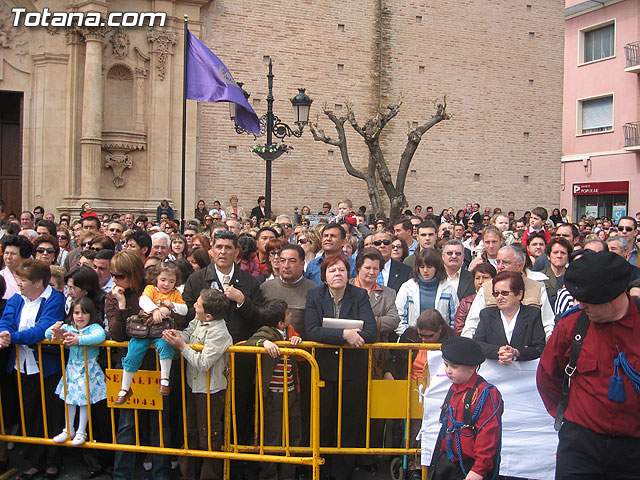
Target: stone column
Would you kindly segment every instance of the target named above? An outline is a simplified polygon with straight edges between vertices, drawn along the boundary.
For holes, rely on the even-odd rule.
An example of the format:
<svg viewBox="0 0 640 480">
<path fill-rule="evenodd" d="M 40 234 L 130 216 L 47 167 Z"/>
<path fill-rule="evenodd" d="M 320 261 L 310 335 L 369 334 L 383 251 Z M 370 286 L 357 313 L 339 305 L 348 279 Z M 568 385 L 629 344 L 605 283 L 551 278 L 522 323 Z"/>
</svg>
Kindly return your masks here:
<svg viewBox="0 0 640 480">
<path fill-rule="evenodd" d="M 86 46 L 85 51 L 85 62 L 82 107 L 82 135 L 80 140 L 81 148 L 81 197 L 85 199 L 99 197 L 99 190 L 102 162 L 102 147 L 101 143 L 103 111 L 103 97 L 104 87 L 102 71 L 102 56 L 104 37 L 108 30 L 99 26 L 98 28 L 88 28 L 83 31 Z"/>
</svg>

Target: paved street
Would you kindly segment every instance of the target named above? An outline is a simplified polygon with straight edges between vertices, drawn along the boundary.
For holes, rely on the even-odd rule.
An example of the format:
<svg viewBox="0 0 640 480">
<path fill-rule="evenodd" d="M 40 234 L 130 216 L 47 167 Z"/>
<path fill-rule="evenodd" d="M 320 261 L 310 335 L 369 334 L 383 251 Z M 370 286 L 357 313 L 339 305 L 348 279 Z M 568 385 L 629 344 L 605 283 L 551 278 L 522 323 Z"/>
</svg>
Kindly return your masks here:
<svg viewBox="0 0 640 480">
<path fill-rule="evenodd" d="M 70 447 L 61 447 L 63 450 L 63 468 L 58 478 L 62 480 L 80 480 L 86 472 L 86 467 L 81 456 L 77 450 Z M 389 464 L 389 460 L 381 457 L 375 457 L 379 462 L 377 471 L 371 471 L 365 468 L 358 468 L 354 476 L 354 480 L 363 480 L 373 478 L 384 480 L 391 479 Z M 29 445 L 17 445 L 10 454 L 12 468 L 16 470 L 11 470 L 0 476 L 0 480 L 7 480 L 16 478 L 22 469 L 28 467 L 23 458 L 24 449 Z M 142 467 L 142 456 L 138 456 L 136 472 L 132 480 L 138 480 L 151 479 L 150 475 Z M 94 477 L 98 480 L 107 480 L 111 479 L 111 475 L 104 473 Z M 179 469 L 175 469 L 173 473 L 172 479 L 180 479 Z M 257 474 L 249 477 L 250 478 L 257 478 Z"/>
</svg>

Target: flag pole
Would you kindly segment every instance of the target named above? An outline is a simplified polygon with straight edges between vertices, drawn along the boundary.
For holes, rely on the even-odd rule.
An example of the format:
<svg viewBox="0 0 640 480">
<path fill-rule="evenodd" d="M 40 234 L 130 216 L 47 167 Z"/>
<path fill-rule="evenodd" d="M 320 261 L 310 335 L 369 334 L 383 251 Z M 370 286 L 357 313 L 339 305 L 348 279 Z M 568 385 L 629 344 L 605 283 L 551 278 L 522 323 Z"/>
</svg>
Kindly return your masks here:
<svg viewBox="0 0 640 480">
<path fill-rule="evenodd" d="M 185 223 L 185 195 L 186 171 L 185 173 L 186 165 L 186 114 L 187 100 L 186 96 L 187 80 L 187 57 L 188 35 L 188 15 L 184 13 L 184 30 L 183 41 L 184 45 L 183 66 L 183 101 L 182 124 L 182 148 L 181 171 L 181 199 L 180 214 L 181 218 L 180 225 L 180 231 L 184 233 Z"/>
</svg>

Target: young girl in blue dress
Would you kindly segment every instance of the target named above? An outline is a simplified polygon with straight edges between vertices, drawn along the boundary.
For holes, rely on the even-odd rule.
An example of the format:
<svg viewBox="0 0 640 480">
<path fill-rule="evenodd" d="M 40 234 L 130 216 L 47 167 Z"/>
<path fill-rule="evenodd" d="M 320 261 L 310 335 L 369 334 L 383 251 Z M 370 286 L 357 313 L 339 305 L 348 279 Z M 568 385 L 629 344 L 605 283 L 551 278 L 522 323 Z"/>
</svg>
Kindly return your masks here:
<svg viewBox="0 0 640 480">
<path fill-rule="evenodd" d="M 101 343 L 105 340 L 106 336 L 104 329 L 101 325 L 100 318 L 93 302 L 87 296 L 76 299 L 73 303 L 68 319 L 70 323 L 57 322 L 44 333 L 48 340 L 63 340 L 63 345 L 69 348 L 69 357 L 64 376 L 60 381 L 55 391 L 65 403 L 68 412 L 69 422 L 69 428 L 64 428 L 61 433 L 52 438 L 55 443 L 65 443 L 68 438 L 72 439 L 72 445 L 82 445 L 87 439 L 88 410 L 86 378 L 83 346 L 94 345 Z M 106 398 L 106 383 L 105 376 L 97 361 L 100 347 L 94 346 L 86 347 L 87 353 L 87 365 L 89 384 L 90 402 L 94 404 Z M 74 429 L 76 410 L 79 410 L 78 430 Z M 63 383 L 66 377 L 66 391 Z"/>
</svg>

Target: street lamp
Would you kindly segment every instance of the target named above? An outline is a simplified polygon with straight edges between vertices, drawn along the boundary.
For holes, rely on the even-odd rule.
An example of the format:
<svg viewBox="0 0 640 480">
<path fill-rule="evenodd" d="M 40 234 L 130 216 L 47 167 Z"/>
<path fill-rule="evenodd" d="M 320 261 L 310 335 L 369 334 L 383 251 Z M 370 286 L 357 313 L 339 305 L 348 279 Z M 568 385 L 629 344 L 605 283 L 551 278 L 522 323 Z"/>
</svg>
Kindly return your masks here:
<svg viewBox="0 0 640 480">
<path fill-rule="evenodd" d="M 287 124 L 282 122 L 273 112 L 273 103 L 274 99 L 272 90 L 273 84 L 272 62 L 269 60 L 267 107 L 267 113 L 260 118 L 261 129 L 258 135 L 253 134 L 236 125 L 235 129 L 238 134 L 248 133 L 252 134 L 256 137 L 262 136 L 266 133 L 266 147 L 273 145 L 273 136 L 281 140 L 290 136 L 301 137 L 304 127 L 308 123 L 310 108 L 313 100 L 307 96 L 304 88 L 298 88 L 299 92 L 291 101 L 294 112 L 294 122 L 298 129 L 293 129 Z M 276 149 L 272 151 L 267 151 L 270 149 L 266 148 L 263 152 L 254 152 L 266 161 L 265 196 L 266 200 L 265 209 L 265 213 L 271 214 L 271 175 L 272 161 L 285 153 L 285 149 Z M 230 110 L 230 119 L 235 120 L 235 104 L 229 102 Z M 249 94 L 243 90 L 245 97 L 249 99 Z M 243 85 L 239 82 L 239 86 Z"/>
</svg>

